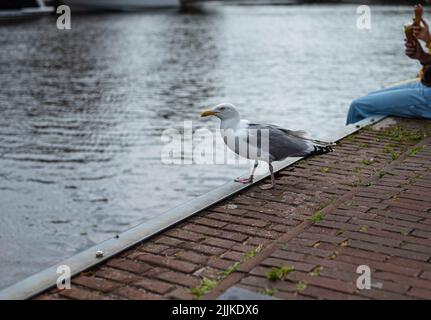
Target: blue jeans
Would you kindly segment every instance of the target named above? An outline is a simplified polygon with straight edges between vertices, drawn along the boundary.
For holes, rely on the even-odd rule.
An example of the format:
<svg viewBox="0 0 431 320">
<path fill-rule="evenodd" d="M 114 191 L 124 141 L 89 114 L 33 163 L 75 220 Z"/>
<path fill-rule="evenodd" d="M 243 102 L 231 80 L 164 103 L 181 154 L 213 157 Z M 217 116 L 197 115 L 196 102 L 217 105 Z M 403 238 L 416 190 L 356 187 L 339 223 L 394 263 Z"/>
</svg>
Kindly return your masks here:
<svg viewBox="0 0 431 320">
<path fill-rule="evenodd" d="M 354 100 L 351 105 L 347 117 L 346 124 L 355 123 L 367 117 L 378 115 L 390 115 L 409 118 L 422 118 L 431 119 L 431 87 L 424 86 L 420 81 L 417 80 L 400 85 L 395 86 L 372 92 L 367 95 Z"/>
</svg>

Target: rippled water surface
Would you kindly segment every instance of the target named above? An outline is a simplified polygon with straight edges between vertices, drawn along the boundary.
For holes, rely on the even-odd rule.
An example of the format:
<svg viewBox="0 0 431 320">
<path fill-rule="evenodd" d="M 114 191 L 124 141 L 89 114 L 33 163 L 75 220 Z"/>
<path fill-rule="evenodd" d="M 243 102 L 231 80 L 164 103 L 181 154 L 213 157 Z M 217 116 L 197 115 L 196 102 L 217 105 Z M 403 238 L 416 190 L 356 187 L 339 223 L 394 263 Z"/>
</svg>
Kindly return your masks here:
<svg viewBox="0 0 431 320">
<path fill-rule="evenodd" d="M 212 6 L 195 13 L 163 12 L 119 14 L 73 15 L 71 31 L 57 31 L 54 18 L 0 24 L 0 287 L 10 284 L 95 244 L 183 202 L 223 184 L 246 170 L 247 166 L 165 165 L 160 160 L 162 130 L 170 127 L 181 128 L 184 120 L 193 120 L 194 127 L 217 128 L 217 120 L 200 120 L 199 113 L 203 107 L 225 101 L 236 104 L 242 115 L 251 120 L 274 123 L 293 129 L 307 129 L 315 138 L 328 139 L 342 129 L 350 100 L 382 85 L 414 76 L 418 66 L 403 56 L 402 25 L 411 15 L 408 7 L 372 7 L 372 31 L 357 30 L 356 25 L 356 6 Z"/>
</svg>

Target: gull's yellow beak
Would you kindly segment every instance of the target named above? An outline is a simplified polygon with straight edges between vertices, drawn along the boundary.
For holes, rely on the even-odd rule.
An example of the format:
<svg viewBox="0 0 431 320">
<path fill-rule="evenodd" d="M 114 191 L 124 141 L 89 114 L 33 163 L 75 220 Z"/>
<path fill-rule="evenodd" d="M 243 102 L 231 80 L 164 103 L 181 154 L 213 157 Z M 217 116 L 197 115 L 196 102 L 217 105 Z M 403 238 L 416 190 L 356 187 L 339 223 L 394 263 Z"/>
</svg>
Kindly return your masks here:
<svg viewBox="0 0 431 320">
<path fill-rule="evenodd" d="M 217 114 L 212 110 L 206 110 L 201 113 L 201 117 L 205 117 Z"/>
</svg>

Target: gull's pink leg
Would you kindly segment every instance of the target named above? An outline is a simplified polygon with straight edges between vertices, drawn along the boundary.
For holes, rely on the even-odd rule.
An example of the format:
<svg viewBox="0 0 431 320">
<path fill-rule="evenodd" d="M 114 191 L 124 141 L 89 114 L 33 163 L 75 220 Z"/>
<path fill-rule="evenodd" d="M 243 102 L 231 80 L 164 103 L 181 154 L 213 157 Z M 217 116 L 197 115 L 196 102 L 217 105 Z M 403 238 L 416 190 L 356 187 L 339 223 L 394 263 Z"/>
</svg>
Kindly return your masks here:
<svg viewBox="0 0 431 320">
<path fill-rule="evenodd" d="M 275 187 L 275 179 L 273 171 L 273 168 L 271 163 L 269 163 L 269 167 L 271 175 L 271 183 L 269 184 L 265 184 L 259 187 L 263 190 L 267 190 L 272 189 Z"/>
<path fill-rule="evenodd" d="M 244 184 L 250 183 L 254 180 L 253 179 L 252 177 L 245 178 L 241 178 L 239 177 L 237 178 L 233 181 L 238 182 Z"/>
<path fill-rule="evenodd" d="M 245 184 L 253 182 L 254 176 L 255 171 L 258 165 L 258 161 L 256 160 L 253 167 L 251 174 L 248 178 L 241 178 L 239 177 L 234 180 L 236 182 L 242 183 Z"/>
</svg>

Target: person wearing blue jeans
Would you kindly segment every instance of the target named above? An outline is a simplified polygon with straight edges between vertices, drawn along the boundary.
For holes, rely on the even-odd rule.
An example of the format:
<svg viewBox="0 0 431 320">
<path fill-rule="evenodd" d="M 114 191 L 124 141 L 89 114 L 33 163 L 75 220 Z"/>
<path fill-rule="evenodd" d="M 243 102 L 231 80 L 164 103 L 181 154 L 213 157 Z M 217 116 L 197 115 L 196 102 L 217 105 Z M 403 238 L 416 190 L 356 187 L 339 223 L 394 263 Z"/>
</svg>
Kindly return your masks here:
<svg viewBox="0 0 431 320">
<path fill-rule="evenodd" d="M 425 85 L 418 79 L 408 83 L 379 90 L 357 99 L 352 102 L 347 116 L 346 125 L 355 123 L 361 120 L 374 115 L 390 115 L 411 118 L 424 118 L 431 119 L 431 88 Z"/>
<path fill-rule="evenodd" d="M 346 123 L 348 125 L 374 115 L 390 115 L 411 118 L 422 118 L 431 119 L 431 55 L 423 50 L 421 44 L 416 39 L 423 40 L 427 43 L 427 47 L 431 49 L 431 35 L 427 23 L 422 19 L 422 25 L 414 29 L 415 40 L 405 43 L 406 49 L 405 54 L 412 59 L 416 59 L 422 64 L 423 68 L 418 79 L 401 85 L 395 86 L 372 92 L 365 96 L 358 98 L 352 102 L 347 116 Z"/>
</svg>

